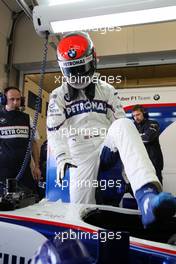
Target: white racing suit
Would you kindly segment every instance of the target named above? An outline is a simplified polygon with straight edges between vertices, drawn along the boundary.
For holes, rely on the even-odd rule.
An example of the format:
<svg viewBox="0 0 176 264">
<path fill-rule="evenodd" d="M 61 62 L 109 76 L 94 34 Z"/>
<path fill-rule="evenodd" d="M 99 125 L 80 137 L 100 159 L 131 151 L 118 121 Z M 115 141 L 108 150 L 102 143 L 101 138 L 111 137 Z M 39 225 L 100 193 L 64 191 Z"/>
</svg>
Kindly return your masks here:
<svg viewBox="0 0 176 264">
<path fill-rule="evenodd" d="M 68 101 L 68 94 L 67 85 L 64 83 L 52 92 L 49 103 L 47 121 L 48 139 L 48 143 L 56 158 L 57 164 L 64 159 L 71 159 L 73 164 L 78 168 L 70 168 L 70 201 L 74 203 L 95 203 L 95 182 L 97 177 L 102 149 L 107 149 L 114 153 L 118 151 L 124 166 L 125 171 L 134 193 L 144 185 L 150 182 L 159 182 L 155 174 L 155 170 L 148 156 L 139 134 L 131 120 L 127 119 L 118 99 L 117 91 L 110 85 L 105 82 L 99 80 L 95 87 L 95 97 L 91 102 L 85 95 L 84 90 L 80 90 L 77 99 L 73 101 Z"/>
</svg>

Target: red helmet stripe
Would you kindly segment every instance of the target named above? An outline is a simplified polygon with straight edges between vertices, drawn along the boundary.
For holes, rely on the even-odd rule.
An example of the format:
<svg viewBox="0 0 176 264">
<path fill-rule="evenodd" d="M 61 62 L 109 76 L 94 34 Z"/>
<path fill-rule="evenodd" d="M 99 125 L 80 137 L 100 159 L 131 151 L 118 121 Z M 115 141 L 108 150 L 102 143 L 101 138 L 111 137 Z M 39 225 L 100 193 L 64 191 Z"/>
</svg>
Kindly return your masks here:
<svg viewBox="0 0 176 264">
<path fill-rule="evenodd" d="M 59 43 L 57 48 L 58 58 L 60 60 L 73 60 L 83 57 L 87 50 L 89 46 L 88 40 L 83 36 L 81 35 L 72 35 L 74 36 L 69 36 L 65 38 L 62 39 Z M 75 56 L 73 57 L 69 56 L 69 52 L 72 52 L 72 50 L 75 54 Z"/>
</svg>

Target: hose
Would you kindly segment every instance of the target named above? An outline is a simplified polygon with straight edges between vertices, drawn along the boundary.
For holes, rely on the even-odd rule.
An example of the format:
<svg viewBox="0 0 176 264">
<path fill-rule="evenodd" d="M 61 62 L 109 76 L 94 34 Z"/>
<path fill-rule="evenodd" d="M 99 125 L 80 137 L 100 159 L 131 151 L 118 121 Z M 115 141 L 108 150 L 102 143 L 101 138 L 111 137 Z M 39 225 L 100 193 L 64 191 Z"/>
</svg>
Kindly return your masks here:
<svg viewBox="0 0 176 264">
<path fill-rule="evenodd" d="M 49 33 L 47 30 L 45 33 L 45 38 L 43 54 L 43 59 L 41 64 L 40 73 L 40 78 L 39 83 L 38 94 L 35 107 L 35 112 L 33 122 L 33 126 L 32 126 L 28 144 L 24 159 L 20 170 L 17 176 L 16 175 L 16 180 L 19 181 L 23 176 L 26 168 L 30 160 L 32 151 L 32 144 L 35 136 L 38 118 L 39 112 L 40 111 L 42 94 L 44 77 L 46 67 L 48 48 L 48 41 Z"/>
</svg>

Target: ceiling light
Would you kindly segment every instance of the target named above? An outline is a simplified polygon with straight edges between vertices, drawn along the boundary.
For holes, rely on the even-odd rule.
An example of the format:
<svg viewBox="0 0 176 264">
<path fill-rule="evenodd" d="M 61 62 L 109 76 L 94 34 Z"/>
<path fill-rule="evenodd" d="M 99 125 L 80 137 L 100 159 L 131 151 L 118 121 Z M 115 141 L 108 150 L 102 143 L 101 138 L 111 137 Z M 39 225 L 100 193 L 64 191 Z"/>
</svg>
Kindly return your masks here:
<svg viewBox="0 0 176 264">
<path fill-rule="evenodd" d="M 57 5 L 68 4 L 76 2 L 85 1 L 83 0 L 38 0 L 38 4 L 41 5 L 46 5 L 50 6 Z"/>
<path fill-rule="evenodd" d="M 52 33 L 66 32 L 70 31 L 79 30 L 87 30 L 91 31 L 96 30 L 94 31 L 100 30 L 103 28 L 109 28 L 109 31 L 113 31 L 113 26 L 115 31 L 115 27 L 119 27 L 132 25 L 136 25 L 150 23 L 167 21 L 174 20 L 176 17 L 176 6 L 174 7 L 170 7 L 153 9 L 137 11 L 133 12 L 134 11 L 118 14 L 113 14 L 98 16 L 89 17 L 74 19 L 69 20 L 69 19 L 61 21 L 57 21 L 51 22 L 50 26 L 51 24 Z"/>
<path fill-rule="evenodd" d="M 176 20 L 176 9 L 175 0 L 168 0 L 166 5 L 166 1 L 160 0 L 151 0 L 153 1 L 145 0 L 97 0 L 91 0 L 87 1 L 83 0 L 65 0 L 64 2 L 59 0 L 60 2 L 59 4 L 51 5 L 51 0 L 47 4 L 43 4 L 34 7 L 33 14 L 33 20 L 36 31 L 40 34 L 46 31 L 48 31 L 52 34 L 78 30 L 96 30 L 104 28 L 109 28 L 111 32 L 116 27 L 121 27 L 126 26 L 143 24 Z M 68 6 L 68 1 L 73 1 Z"/>
</svg>

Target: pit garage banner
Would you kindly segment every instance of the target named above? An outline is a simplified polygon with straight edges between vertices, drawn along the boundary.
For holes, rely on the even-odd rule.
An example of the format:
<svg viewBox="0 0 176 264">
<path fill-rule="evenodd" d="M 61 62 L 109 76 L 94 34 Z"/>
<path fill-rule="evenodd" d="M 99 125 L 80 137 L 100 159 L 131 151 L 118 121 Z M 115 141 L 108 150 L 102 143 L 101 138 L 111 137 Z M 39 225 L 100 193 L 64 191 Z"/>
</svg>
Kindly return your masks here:
<svg viewBox="0 0 176 264">
<path fill-rule="evenodd" d="M 160 125 L 161 132 L 160 137 L 160 142 L 163 154 L 164 159 L 163 180 L 163 187 L 165 191 L 172 192 L 176 197 L 176 134 L 176 87 L 170 87 L 149 88 L 129 89 L 119 89 L 118 91 L 119 99 L 126 112 L 127 117 L 131 118 L 131 109 L 134 105 L 139 104 L 144 106 L 146 110 L 149 114 L 149 118 L 157 121 Z"/>
</svg>

